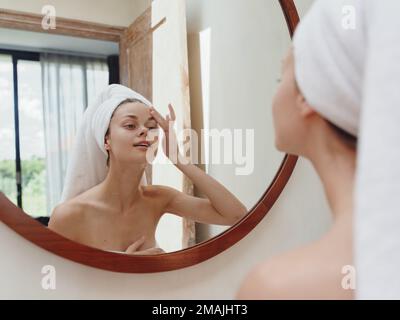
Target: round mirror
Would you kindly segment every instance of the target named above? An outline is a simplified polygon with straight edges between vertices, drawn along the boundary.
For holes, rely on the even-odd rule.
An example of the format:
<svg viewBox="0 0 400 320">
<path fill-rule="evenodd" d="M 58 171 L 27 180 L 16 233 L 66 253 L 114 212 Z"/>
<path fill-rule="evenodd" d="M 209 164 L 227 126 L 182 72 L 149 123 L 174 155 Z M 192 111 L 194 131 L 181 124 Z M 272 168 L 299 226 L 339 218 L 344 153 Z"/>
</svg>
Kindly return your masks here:
<svg viewBox="0 0 400 320">
<path fill-rule="evenodd" d="M 1 203 L 0 218 L 23 236 L 43 247 L 65 257 L 96 267 L 122 272 L 151 272 L 175 269 L 198 263 L 224 250 L 245 236 L 266 214 L 284 187 L 295 165 L 296 158 L 286 156 L 275 149 L 271 105 L 281 72 L 281 62 L 290 45 L 290 35 L 299 18 L 292 0 L 271 1 L 219 0 L 176 0 L 166 3 L 158 0 L 127 28 L 113 28 L 115 39 L 105 39 L 107 32 L 96 25 L 88 23 L 99 33 L 90 39 L 72 35 L 15 30 L 14 44 L 4 36 L 7 29 L 0 30 L 0 88 L 3 97 L 2 112 L 5 116 L 0 119 L 0 177 Z M 171 112 L 167 103 L 172 104 L 176 119 L 173 126 L 179 148 L 191 161 L 186 165 L 174 165 L 158 145 L 157 156 L 144 170 L 147 184 L 139 188 L 139 198 L 129 198 L 127 202 L 122 201 L 123 187 L 104 183 L 121 181 L 124 170 L 108 169 L 106 178 L 97 185 L 68 200 L 80 215 L 71 221 L 59 220 L 65 225 L 59 230 L 52 221 L 55 208 L 65 207 L 61 197 L 72 152 L 79 138 L 77 134 L 86 110 L 119 74 L 120 83 L 140 93 L 151 101 L 159 114 L 151 114 L 141 101 L 127 101 L 116 109 L 109 128 L 131 126 L 145 127 L 156 126 L 162 132 L 162 117 Z M 40 37 L 46 36 L 54 50 L 17 48 L 17 41 L 33 35 Z M 79 52 L 56 51 L 61 39 L 69 39 L 80 48 Z M 100 191 L 114 189 L 113 205 L 101 202 Z M 128 155 L 133 158 L 148 148 L 137 146 Z M 116 210 L 132 202 L 132 208 L 123 212 Z M 79 230 L 88 237 L 75 237 Z M 73 23 L 64 18 L 63 24 Z M 119 157 L 111 157 L 111 164 Z M 147 117 L 153 117 L 150 126 Z M 144 198 L 142 202 L 131 200 Z"/>
</svg>

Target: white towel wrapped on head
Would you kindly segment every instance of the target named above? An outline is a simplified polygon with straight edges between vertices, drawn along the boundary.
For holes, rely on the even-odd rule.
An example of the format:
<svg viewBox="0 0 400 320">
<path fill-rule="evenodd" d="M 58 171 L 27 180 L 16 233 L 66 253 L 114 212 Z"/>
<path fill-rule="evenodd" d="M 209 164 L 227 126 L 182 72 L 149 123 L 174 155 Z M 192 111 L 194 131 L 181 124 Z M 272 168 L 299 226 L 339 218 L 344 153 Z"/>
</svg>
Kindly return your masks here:
<svg viewBox="0 0 400 320">
<path fill-rule="evenodd" d="M 94 103 L 85 110 L 79 129 L 78 129 L 72 153 L 69 158 L 68 165 L 61 198 L 61 202 L 66 201 L 78 195 L 100 183 L 105 179 L 108 170 L 106 164 L 108 155 L 104 143 L 104 138 L 110 123 L 111 117 L 116 108 L 126 99 L 137 99 L 149 106 L 153 105 L 141 95 L 130 89 L 122 85 L 112 84 L 107 87 L 99 96 Z M 147 183 L 144 173 L 140 185 L 147 185 Z"/>
<path fill-rule="evenodd" d="M 365 48 L 363 44 L 364 36 L 364 30 L 358 17 L 362 16 L 363 12 L 362 0 L 336 0 L 334 1 L 317 1 L 301 22 L 296 30 L 293 40 L 295 63 L 295 73 L 297 84 L 309 104 L 323 117 L 354 136 L 358 135 L 360 111 L 360 106 L 362 102 L 362 95 L 364 54 Z M 355 13 L 355 30 L 351 29 L 353 25 L 348 25 L 344 9 L 350 6 Z"/>
</svg>

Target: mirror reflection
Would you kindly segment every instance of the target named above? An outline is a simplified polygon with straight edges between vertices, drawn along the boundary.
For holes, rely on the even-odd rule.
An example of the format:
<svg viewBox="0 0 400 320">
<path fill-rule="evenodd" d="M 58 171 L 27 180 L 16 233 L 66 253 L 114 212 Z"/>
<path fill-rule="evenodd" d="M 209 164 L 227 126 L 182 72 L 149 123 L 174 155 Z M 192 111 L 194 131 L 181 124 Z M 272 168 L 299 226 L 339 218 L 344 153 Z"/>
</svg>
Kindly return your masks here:
<svg viewBox="0 0 400 320">
<path fill-rule="evenodd" d="M 176 0 L 170 1 L 154 1 L 151 8 L 127 27 L 120 43 L 11 29 L 0 29 L 0 88 L 2 99 L 0 125 L 0 190 L 25 212 L 54 231 L 72 240 L 104 250 L 127 254 L 156 254 L 175 251 L 195 245 L 216 236 L 242 219 L 259 200 L 275 176 L 284 155 L 274 148 L 271 101 L 279 81 L 281 62 L 290 42 L 285 20 L 278 2 L 234 0 Z M 135 33 L 147 19 L 148 31 L 138 39 L 134 38 Z M 38 46 L 44 39 L 49 47 Z"/>
</svg>

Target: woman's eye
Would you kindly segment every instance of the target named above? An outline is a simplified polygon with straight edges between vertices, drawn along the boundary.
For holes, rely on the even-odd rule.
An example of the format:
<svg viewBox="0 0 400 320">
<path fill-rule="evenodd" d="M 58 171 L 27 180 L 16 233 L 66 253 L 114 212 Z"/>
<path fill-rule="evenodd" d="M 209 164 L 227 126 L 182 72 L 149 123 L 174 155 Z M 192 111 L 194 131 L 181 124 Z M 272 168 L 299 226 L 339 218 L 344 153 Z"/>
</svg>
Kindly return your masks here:
<svg viewBox="0 0 400 320">
<path fill-rule="evenodd" d="M 157 127 L 151 127 L 148 129 L 153 130 L 155 130 L 159 128 Z"/>
<path fill-rule="evenodd" d="M 135 125 L 131 124 L 130 124 L 128 125 L 124 126 L 130 128 L 132 128 L 130 129 L 135 128 Z"/>
</svg>

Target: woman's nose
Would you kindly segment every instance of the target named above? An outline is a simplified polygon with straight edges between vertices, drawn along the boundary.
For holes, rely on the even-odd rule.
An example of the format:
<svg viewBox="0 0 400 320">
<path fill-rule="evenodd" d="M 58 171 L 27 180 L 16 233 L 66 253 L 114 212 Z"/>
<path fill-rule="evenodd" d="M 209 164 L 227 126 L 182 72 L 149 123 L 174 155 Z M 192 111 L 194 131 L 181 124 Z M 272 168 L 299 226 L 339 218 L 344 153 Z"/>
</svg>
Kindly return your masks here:
<svg viewBox="0 0 400 320">
<path fill-rule="evenodd" d="M 149 128 L 145 127 L 141 127 L 139 135 L 141 136 L 146 135 L 147 135 Z"/>
</svg>

